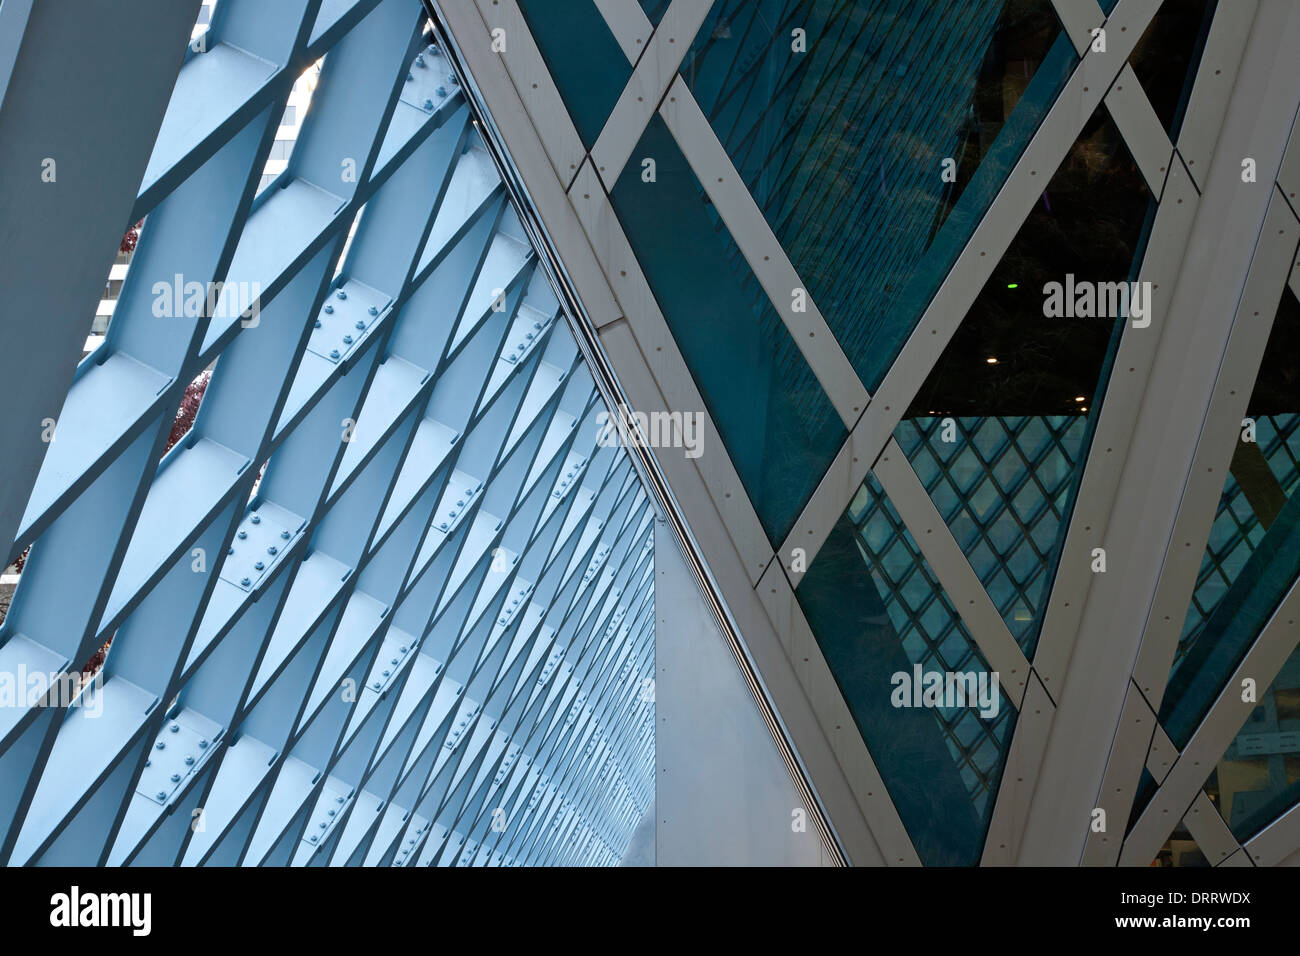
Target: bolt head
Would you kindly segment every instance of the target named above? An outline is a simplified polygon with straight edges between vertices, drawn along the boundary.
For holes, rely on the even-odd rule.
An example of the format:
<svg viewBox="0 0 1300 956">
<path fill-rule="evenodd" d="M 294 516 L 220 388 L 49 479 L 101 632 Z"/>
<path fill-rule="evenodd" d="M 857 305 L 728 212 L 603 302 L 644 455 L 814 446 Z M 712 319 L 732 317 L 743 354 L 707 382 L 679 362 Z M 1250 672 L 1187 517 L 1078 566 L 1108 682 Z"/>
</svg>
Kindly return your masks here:
<svg viewBox="0 0 1300 956">
<path fill-rule="evenodd" d="M 426 99 L 423 105 L 425 110 L 432 110 L 434 107 L 434 102 L 430 99 Z"/>
<path fill-rule="evenodd" d="M 171 733 L 178 733 L 180 729 L 179 724 L 173 723 L 169 729 Z"/>
<path fill-rule="evenodd" d="M 250 516 L 250 522 L 255 525 L 261 522 L 260 516 L 255 513 Z"/>
<path fill-rule="evenodd" d="M 337 290 L 336 295 L 337 299 L 342 300 L 347 300 L 347 292 L 341 288 Z"/>
<path fill-rule="evenodd" d="M 340 358 L 340 353 L 338 349 L 332 349 L 330 353 L 330 357 L 336 359 Z"/>
<path fill-rule="evenodd" d="M 372 305 L 368 309 L 368 313 L 372 316 L 377 316 L 379 311 L 377 307 Z M 359 327 L 364 327 L 362 326 L 359 325 Z"/>
<path fill-rule="evenodd" d="M 265 566 L 263 562 L 259 560 L 259 561 L 255 562 L 254 566 L 256 570 L 263 570 Z"/>
<path fill-rule="evenodd" d="M 344 344 L 352 344 L 354 338 L 350 335 L 344 335 L 343 340 Z"/>
<path fill-rule="evenodd" d="M 291 536 L 290 531 L 285 530 L 280 533 L 281 540 L 288 540 Z"/>
<path fill-rule="evenodd" d="M 180 781 L 181 777 L 179 773 L 174 773 L 170 776 L 171 781 L 175 783 Z"/>
<path fill-rule="evenodd" d="M 321 321 L 318 319 L 314 321 L 314 328 L 319 330 L 322 326 Z"/>
<path fill-rule="evenodd" d="M 268 554 L 272 555 L 276 555 L 278 552 L 278 548 L 272 545 L 267 548 Z"/>
<path fill-rule="evenodd" d="M 242 540 L 247 538 L 247 532 L 241 529 L 237 534 L 237 537 Z"/>
<path fill-rule="evenodd" d="M 165 791 L 159 791 L 156 795 L 157 799 L 161 801 L 166 799 L 167 795 Z"/>
<path fill-rule="evenodd" d="M 199 742 L 199 747 L 205 749 L 209 746 L 209 741 L 206 739 L 201 739 Z"/>
<path fill-rule="evenodd" d="M 251 579 L 248 577 L 243 577 L 240 584 L 246 587 L 251 585 Z"/>
<path fill-rule="evenodd" d="M 160 750 L 165 749 L 165 742 L 158 740 L 155 745 L 155 749 Z"/>
<path fill-rule="evenodd" d="M 354 327 L 358 330 L 365 330 L 366 326 L 364 321 L 358 320 Z"/>
</svg>

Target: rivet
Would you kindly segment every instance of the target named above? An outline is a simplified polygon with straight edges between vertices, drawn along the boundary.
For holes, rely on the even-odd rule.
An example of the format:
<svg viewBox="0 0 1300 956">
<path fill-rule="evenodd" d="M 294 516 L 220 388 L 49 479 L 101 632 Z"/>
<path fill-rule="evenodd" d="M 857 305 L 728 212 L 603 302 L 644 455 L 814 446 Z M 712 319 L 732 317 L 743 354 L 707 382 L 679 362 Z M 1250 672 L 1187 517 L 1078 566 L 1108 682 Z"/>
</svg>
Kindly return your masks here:
<svg viewBox="0 0 1300 956">
<path fill-rule="evenodd" d="M 327 314 L 332 314 L 334 310 L 332 305 L 327 304 L 323 307 L 323 311 Z"/>
<path fill-rule="evenodd" d="M 432 100 L 427 98 L 424 102 L 424 110 L 431 110 L 434 108 L 434 104 Z"/>
<path fill-rule="evenodd" d="M 283 530 L 280 534 L 281 539 L 287 540 L 292 536 L 288 530 Z"/>
<path fill-rule="evenodd" d="M 269 546 L 267 549 L 268 554 L 272 555 L 276 555 L 278 552 L 278 548 L 274 546 Z"/>
<path fill-rule="evenodd" d="M 181 779 L 181 775 L 178 773 L 173 773 L 170 778 L 173 783 L 179 782 Z"/>
<path fill-rule="evenodd" d="M 330 353 L 330 357 L 336 359 L 340 358 L 340 353 L 338 349 L 332 349 Z"/>
<path fill-rule="evenodd" d="M 343 340 L 344 344 L 352 344 L 354 338 L 350 335 L 344 335 Z"/>
<path fill-rule="evenodd" d="M 166 791 L 159 791 L 156 796 L 158 800 L 165 800 L 167 796 Z"/>
<path fill-rule="evenodd" d="M 412 73 L 408 73 L 406 79 L 409 82 L 414 80 L 414 77 Z"/>
<path fill-rule="evenodd" d="M 319 330 L 322 326 L 321 321 L 318 319 L 314 321 L 314 328 Z"/>
<path fill-rule="evenodd" d="M 178 724 L 173 723 L 169 728 L 171 733 L 178 733 L 180 728 Z"/>
<path fill-rule="evenodd" d="M 241 580 L 241 585 L 246 587 L 251 585 L 251 579 L 248 577 L 243 577 Z"/>
<path fill-rule="evenodd" d="M 242 540 L 247 538 L 247 532 L 241 529 L 241 530 L 237 532 L 237 537 Z"/>
<path fill-rule="evenodd" d="M 355 323 L 354 328 L 358 330 L 363 330 L 366 328 L 365 321 L 359 320 Z"/>
<path fill-rule="evenodd" d="M 372 305 L 368 309 L 368 313 L 372 316 L 377 316 L 379 311 L 377 307 Z M 364 327 L 359 324 L 358 327 Z"/>
<path fill-rule="evenodd" d="M 421 67 L 425 66 L 423 54 L 418 54 L 415 60 L 416 65 Z"/>
<path fill-rule="evenodd" d="M 341 288 L 337 290 L 336 295 L 337 299 L 342 300 L 347 300 L 347 292 Z"/>
<path fill-rule="evenodd" d="M 250 518 L 250 522 L 255 525 L 261 522 L 260 516 L 255 513 L 253 513 Z"/>
<path fill-rule="evenodd" d="M 264 569 L 264 563 L 260 560 L 254 563 L 254 568 L 259 571 Z"/>
<path fill-rule="evenodd" d="M 184 759 L 184 761 L 187 766 L 192 766 L 195 762 L 195 757 L 188 755 Z"/>
<path fill-rule="evenodd" d="M 201 739 L 199 742 L 199 746 L 201 749 L 205 749 L 208 747 L 209 743 L 207 739 Z"/>
</svg>

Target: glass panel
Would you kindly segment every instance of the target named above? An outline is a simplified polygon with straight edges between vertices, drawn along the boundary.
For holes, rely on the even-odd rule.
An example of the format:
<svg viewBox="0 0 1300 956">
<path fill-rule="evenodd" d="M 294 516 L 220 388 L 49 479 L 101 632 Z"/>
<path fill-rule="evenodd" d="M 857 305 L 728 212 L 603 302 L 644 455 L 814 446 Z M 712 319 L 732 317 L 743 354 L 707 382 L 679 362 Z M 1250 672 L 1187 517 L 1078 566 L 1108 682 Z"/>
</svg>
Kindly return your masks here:
<svg viewBox="0 0 1300 956">
<path fill-rule="evenodd" d="M 979 860 L 1014 721 L 1015 712 L 900 519 L 873 475 L 868 477 L 813 562 L 796 593 L 826 659 L 924 865 L 975 865 Z M 977 683 L 981 693 L 978 706 L 970 693 L 918 699 L 919 687 L 960 674 Z"/>
<path fill-rule="evenodd" d="M 1160 713 L 1162 723 L 1176 744 L 1183 746 L 1300 571 L 1300 495 L 1293 494 L 1300 483 L 1300 304 L 1290 289 L 1284 290 L 1226 479 Z"/>
<path fill-rule="evenodd" d="M 640 0 L 640 3 L 645 13 L 652 25 L 657 26 L 667 9 L 669 4 L 669 0 Z"/>
<path fill-rule="evenodd" d="M 1167 868 L 1178 867 L 1208 867 L 1209 863 L 1205 856 L 1183 822 L 1181 821 L 1159 852 L 1152 866 Z"/>
<path fill-rule="evenodd" d="M 614 106 L 631 76 L 632 68 L 597 8 L 593 0 L 519 0 L 520 9 L 583 142 L 588 151 L 593 147 Z"/>
<path fill-rule="evenodd" d="M 1218 0 L 1168 0 L 1160 8 L 1132 53 L 1129 61 L 1162 124 L 1172 139 L 1176 140 L 1204 46 Z"/>
<path fill-rule="evenodd" d="M 708 15 L 681 67 L 683 76 L 868 390 L 874 390 L 1078 61 L 1047 0 L 858 0 L 719 0 Z"/>
<path fill-rule="evenodd" d="M 895 435 L 1022 649 L 1032 657 L 1096 410 L 1123 322 L 1109 306 L 1129 299 L 1127 282 L 1135 278 L 1155 205 L 1120 135 L 1103 110 L 1098 110 L 1052 179 L 898 426 Z M 1049 284 L 1056 283 L 1076 318 L 1048 316 Z M 1124 287 L 1123 294 L 1101 306 L 1101 289 Z"/>
<path fill-rule="evenodd" d="M 620 221 L 771 542 L 779 546 L 848 433 L 683 156 L 661 118 L 656 113 L 610 197 Z M 655 182 L 642 181 L 641 159 L 656 160 Z"/>
</svg>

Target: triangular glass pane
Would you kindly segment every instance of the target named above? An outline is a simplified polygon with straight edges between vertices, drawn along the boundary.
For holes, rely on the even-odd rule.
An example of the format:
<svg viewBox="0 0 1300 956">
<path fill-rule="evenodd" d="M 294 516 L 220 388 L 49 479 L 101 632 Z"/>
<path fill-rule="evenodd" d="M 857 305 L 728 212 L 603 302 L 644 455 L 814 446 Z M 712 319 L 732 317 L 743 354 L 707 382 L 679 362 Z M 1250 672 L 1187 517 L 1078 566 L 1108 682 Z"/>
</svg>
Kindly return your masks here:
<svg viewBox="0 0 1300 956">
<path fill-rule="evenodd" d="M 1151 865 L 1156 867 L 1167 868 L 1207 867 L 1210 865 L 1204 854 L 1185 825 L 1182 821 L 1164 844 Z"/>
<path fill-rule="evenodd" d="M 1244 843 L 1300 802 L 1300 652 L 1294 652 L 1273 683 L 1260 697 L 1259 703 L 1217 764 L 1204 789 L 1239 842 Z"/>
<path fill-rule="evenodd" d="M 661 20 L 669 5 L 669 0 L 640 0 L 641 7 L 650 21 L 652 25 L 657 26 Z"/>
<path fill-rule="evenodd" d="M 632 68 L 593 0 L 519 0 L 519 7 L 585 147 L 592 148 L 632 73 Z"/>
<path fill-rule="evenodd" d="M 848 432 L 715 209 L 663 120 L 654 114 L 628 166 L 610 194 L 610 200 L 760 520 L 773 546 L 781 544 Z M 642 177 L 641 159 L 654 158 L 657 173 L 649 182 Z M 711 452 L 697 446 L 691 457 Z"/>
<path fill-rule="evenodd" d="M 1168 0 L 1163 3 L 1131 54 L 1129 62 L 1163 126 L 1172 139 L 1176 140 L 1218 0 Z"/>
<path fill-rule="evenodd" d="M 841 518 L 809 568 L 796 593 L 824 655 L 922 862 L 927 865 L 975 865 L 979 860 L 1015 719 L 1013 708 L 878 481 L 869 474 L 851 508 Z M 959 681 L 967 693 L 954 694 Z"/>
<path fill-rule="evenodd" d="M 712 7 L 681 66 L 681 73 L 864 384 L 873 392 L 1077 63 L 1073 47 L 1061 31 L 1050 0 L 857 0 L 721 0 Z"/>
<path fill-rule="evenodd" d="M 958 534 L 958 541 L 1025 654 L 1032 657 L 1082 463 L 1122 318 L 1098 314 L 1102 289 L 1134 279 L 1154 203 L 1119 133 L 1103 110 L 1093 117 L 1047 187 L 894 432 L 912 461 L 926 448 L 942 460 L 941 447 L 978 450 L 958 455 L 945 469 L 962 496 L 959 514 L 980 530 L 975 539 Z M 1057 283 L 1073 317 L 1049 316 L 1049 284 Z M 941 511 L 940 483 L 926 484 Z"/>
<path fill-rule="evenodd" d="M 1160 712 L 1160 720 L 1177 746 L 1183 746 L 1300 571 L 1300 466 L 1300 303 L 1289 288 L 1283 292 L 1233 456 L 1184 626 Z"/>
</svg>

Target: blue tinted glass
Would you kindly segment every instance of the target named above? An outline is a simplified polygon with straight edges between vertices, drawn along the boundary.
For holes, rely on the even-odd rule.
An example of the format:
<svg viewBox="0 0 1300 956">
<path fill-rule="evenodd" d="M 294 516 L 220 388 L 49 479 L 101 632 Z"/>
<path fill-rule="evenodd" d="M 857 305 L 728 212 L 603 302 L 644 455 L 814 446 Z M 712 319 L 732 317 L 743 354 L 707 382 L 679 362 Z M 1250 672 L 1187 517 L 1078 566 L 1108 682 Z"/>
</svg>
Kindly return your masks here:
<svg viewBox="0 0 1300 956">
<path fill-rule="evenodd" d="M 1090 120 L 995 269 L 895 431 L 895 436 L 1021 648 L 1032 658 L 1096 414 L 1123 320 L 1111 314 L 1083 315 L 1081 293 L 1098 282 L 1120 286 L 1136 276 L 1155 204 L 1119 133 L 1102 110 Z M 1077 317 L 1047 316 L 1047 289 L 1055 282 Z"/>
<path fill-rule="evenodd" d="M 640 3 L 646 15 L 653 25 L 657 26 L 668 7 L 669 0 L 640 0 Z"/>
<path fill-rule="evenodd" d="M 681 67 L 683 76 L 867 388 L 873 392 L 1078 61 L 1047 0 L 881 0 L 719 0 L 706 19 Z"/>
<path fill-rule="evenodd" d="M 519 0 L 519 6 L 582 140 L 588 150 L 594 145 L 614 106 L 631 76 L 632 68 L 592 0 Z"/>
<path fill-rule="evenodd" d="M 776 546 L 783 540 L 847 434 L 842 423 L 680 151 L 666 125 L 656 114 L 611 195 L 612 204 L 732 459 L 769 539 Z M 655 182 L 642 181 L 642 158 L 656 160 Z"/>
<path fill-rule="evenodd" d="M 1000 690 L 994 691 L 988 667 L 876 479 L 869 476 L 819 552 L 796 592 L 822 651 L 924 865 L 975 865 L 979 860 L 1014 721 L 1015 711 Z M 918 706 L 913 690 L 919 675 L 983 675 L 986 706 Z"/>
<path fill-rule="evenodd" d="M 1183 746 L 1300 572 L 1300 465 L 1300 304 L 1288 288 L 1283 293 L 1232 459 L 1161 708 L 1160 719 L 1176 744 Z"/>
</svg>

